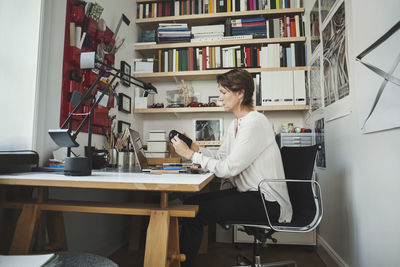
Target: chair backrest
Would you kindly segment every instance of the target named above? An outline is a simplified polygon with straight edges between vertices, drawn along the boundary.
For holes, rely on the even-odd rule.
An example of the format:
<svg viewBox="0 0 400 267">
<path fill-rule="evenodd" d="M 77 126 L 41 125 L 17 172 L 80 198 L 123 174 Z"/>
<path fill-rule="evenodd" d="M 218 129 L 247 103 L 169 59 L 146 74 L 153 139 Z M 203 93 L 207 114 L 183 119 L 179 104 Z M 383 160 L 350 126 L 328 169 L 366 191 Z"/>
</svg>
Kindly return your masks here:
<svg viewBox="0 0 400 267">
<path fill-rule="evenodd" d="M 286 179 L 291 180 L 311 180 L 313 175 L 314 166 L 318 145 L 302 147 L 281 147 L 281 155 Z M 316 206 L 312 183 L 288 182 L 287 185 L 289 195 L 293 210 L 292 226 L 302 226 L 310 224 L 314 220 L 317 208 Z"/>
</svg>

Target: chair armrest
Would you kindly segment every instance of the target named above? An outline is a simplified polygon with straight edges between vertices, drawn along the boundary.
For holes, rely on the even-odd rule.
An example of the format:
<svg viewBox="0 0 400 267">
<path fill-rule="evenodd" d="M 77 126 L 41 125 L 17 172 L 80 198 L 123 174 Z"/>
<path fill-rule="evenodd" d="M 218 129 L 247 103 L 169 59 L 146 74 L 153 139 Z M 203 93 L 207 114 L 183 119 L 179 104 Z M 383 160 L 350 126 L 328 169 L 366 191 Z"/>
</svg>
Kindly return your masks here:
<svg viewBox="0 0 400 267">
<path fill-rule="evenodd" d="M 318 182 L 314 180 L 307 180 L 285 179 L 263 179 L 258 186 L 258 190 L 263 203 L 268 223 L 272 230 L 279 232 L 309 232 L 315 229 L 321 221 L 323 213 L 322 197 L 321 192 L 321 188 Z M 311 223 L 307 225 L 303 226 L 297 226 L 273 225 L 271 222 L 270 217 L 268 213 L 267 205 L 268 201 L 267 202 L 264 196 L 265 192 L 263 185 L 270 183 L 283 183 L 281 182 L 290 183 L 310 183 L 312 186 L 312 191 L 316 209 L 315 215 Z"/>
</svg>

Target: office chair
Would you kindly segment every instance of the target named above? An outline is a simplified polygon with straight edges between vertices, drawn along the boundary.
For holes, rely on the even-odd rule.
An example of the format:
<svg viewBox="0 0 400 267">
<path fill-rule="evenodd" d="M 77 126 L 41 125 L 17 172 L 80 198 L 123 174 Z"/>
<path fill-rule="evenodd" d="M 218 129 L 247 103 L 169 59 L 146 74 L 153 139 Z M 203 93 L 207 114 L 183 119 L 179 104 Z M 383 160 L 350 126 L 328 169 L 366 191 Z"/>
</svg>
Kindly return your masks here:
<svg viewBox="0 0 400 267">
<path fill-rule="evenodd" d="M 309 232 L 316 228 L 321 220 L 323 212 L 321 193 L 320 187 L 318 183 L 312 179 L 315 160 L 317 150 L 321 147 L 318 145 L 304 147 L 282 147 L 281 152 L 286 179 L 264 179 L 259 183 L 258 190 L 263 201 L 267 220 L 266 222 L 260 223 L 241 221 L 227 221 L 219 223 L 227 230 L 234 225 L 241 226 L 245 229 L 241 230 L 254 237 L 253 250 L 254 257 L 253 264 L 246 266 L 243 262 L 237 263 L 241 266 L 263 267 L 270 266 L 281 266 L 290 265 L 297 266 L 296 262 L 292 261 L 284 261 L 265 264 L 261 264 L 260 253 L 260 246 L 265 245 L 269 238 L 274 244 L 278 241 L 271 236 L 275 232 L 289 232 L 296 233 Z M 264 194 L 267 189 L 266 184 L 277 182 L 287 182 L 288 191 L 293 210 L 293 215 L 291 223 L 284 223 L 272 222 L 268 213 L 268 202 L 265 201 Z M 247 258 L 238 256 L 238 262 L 242 258 L 244 262 L 249 263 Z"/>
</svg>

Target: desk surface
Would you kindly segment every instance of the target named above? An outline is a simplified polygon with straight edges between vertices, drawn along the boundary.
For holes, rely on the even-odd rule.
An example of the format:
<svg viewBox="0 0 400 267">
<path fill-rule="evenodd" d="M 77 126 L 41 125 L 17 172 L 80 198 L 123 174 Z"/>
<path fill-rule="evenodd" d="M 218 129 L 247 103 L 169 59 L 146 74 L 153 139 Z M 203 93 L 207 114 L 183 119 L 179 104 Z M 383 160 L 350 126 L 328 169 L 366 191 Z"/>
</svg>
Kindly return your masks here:
<svg viewBox="0 0 400 267">
<path fill-rule="evenodd" d="M 117 172 L 106 172 L 92 171 L 92 176 L 65 176 L 61 173 L 38 172 L 16 173 L 4 174 L 0 175 L 0 184 L 7 185 L 43 186 L 58 187 L 86 188 L 101 189 L 139 190 L 144 191 L 176 191 L 193 192 L 200 191 L 214 177 L 214 173 L 196 174 L 161 174 L 139 173 Z"/>
</svg>

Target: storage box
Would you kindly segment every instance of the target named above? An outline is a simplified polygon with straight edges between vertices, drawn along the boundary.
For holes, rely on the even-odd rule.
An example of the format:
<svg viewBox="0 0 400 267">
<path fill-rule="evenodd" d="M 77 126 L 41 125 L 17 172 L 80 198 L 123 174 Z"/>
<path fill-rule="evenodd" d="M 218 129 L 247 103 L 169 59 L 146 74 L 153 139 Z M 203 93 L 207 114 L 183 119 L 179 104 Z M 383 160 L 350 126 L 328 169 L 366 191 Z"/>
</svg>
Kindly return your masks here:
<svg viewBox="0 0 400 267">
<path fill-rule="evenodd" d="M 167 141 L 156 141 L 148 140 L 147 145 L 147 152 L 168 152 L 167 143 Z"/>
<path fill-rule="evenodd" d="M 135 109 L 144 109 L 150 107 L 154 102 L 154 96 L 152 95 L 147 96 L 149 97 L 140 97 L 136 96 L 135 99 Z"/>
<path fill-rule="evenodd" d="M 161 141 L 167 140 L 166 135 L 166 131 L 162 130 L 152 130 L 150 131 L 149 132 L 149 140 L 155 140 L 153 141 L 161 140 L 159 141 L 163 140 Z"/>
<path fill-rule="evenodd" d="M 167 152 L 145 152 L 147 158 L 165 158 L 169 156 L 169 153 Z"/>
</svg>

